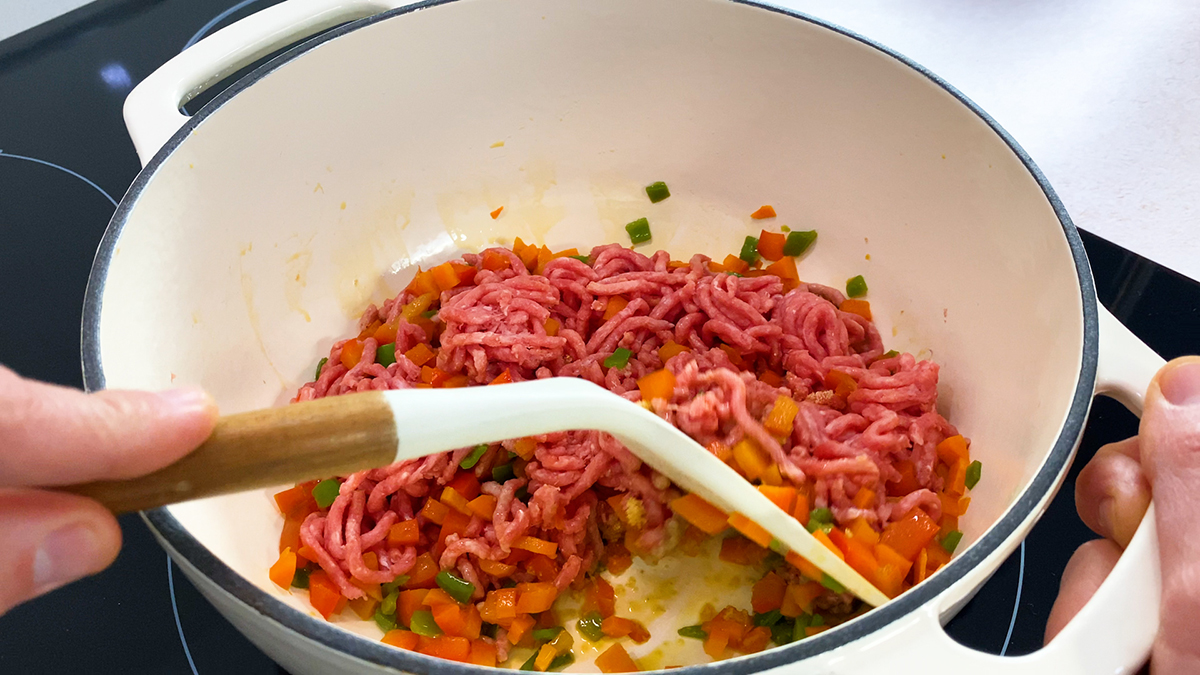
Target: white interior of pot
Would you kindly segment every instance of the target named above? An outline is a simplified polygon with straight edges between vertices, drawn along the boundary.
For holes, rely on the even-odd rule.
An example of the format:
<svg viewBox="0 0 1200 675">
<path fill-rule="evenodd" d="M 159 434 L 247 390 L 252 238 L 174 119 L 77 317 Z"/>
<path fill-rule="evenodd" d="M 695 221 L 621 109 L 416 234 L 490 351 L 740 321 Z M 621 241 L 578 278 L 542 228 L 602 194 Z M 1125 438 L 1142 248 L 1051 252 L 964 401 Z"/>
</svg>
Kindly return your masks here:
<svg viewBox="0 0 1200 675">
<path fill-rule="evenodd" d="M 194 382 L 210 390 L 226 413 L 285 403 L 335 340 L 352 332 L 360 311 L 402 289 L 414 270 L 516 236 L 555 248 L 627 241 L 624 223 L 647 216 L 655 239 L 641 250 L 722 257 L 763 226 L 819 230 L 819 240 L 799 264 L 803 279 L 838 286 L 863 273 L 874 314 L 889 347 L 931 356 L 942 365 L 941 410 L 973 441 L 972 452 L 986 467 L 962 525 L 969 545 L 994 523 L 1033 476 L 1060 430 L 1078 374 L 1082 341 L 1080 291 L 1066 241 L 1050 204 L 1018 158 L 982 120 L 926 77 L 873 48 L 819 26 L 765 10 L 721 1 L 464 0 L 377 23 L 314 49 L 241 92 L 200 125 L 158 169 L 124 227 L 106 282 L 99 332 L 107 386 L 160 388 Z M 267 592 L 311 612 L 267 580 L 282 523 L 265 491 L 176 506 L 172 512 L 212 553 Z M 641 188 L 657 179 L 669 183 L 672 198 L 652 206 Z M 754 222 L 748 215 L 763 203 L 776 207 L 778 219 Z"/>
</svg>

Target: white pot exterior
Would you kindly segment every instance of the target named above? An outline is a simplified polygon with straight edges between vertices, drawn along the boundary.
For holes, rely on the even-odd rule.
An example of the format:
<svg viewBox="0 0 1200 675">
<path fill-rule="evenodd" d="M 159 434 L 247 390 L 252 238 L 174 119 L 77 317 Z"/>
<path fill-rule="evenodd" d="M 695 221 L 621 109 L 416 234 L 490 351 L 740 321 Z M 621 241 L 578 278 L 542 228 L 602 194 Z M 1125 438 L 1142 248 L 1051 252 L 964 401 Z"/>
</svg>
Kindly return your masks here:
<svg viewBox="0 0 1200 675">
<path fill-rule="evenodd" d="M 748 214 L 768 202 L 781 214 L 776 223 L 821 233 L 800 265 L 802 278 L 835 286 L 864 273 L 877 323 L 889 347 L 934 357 L 942 365 L 941 410 L 969 437 L 986 473 L 961 524 L 966 535 L 957 560 L 925 584 L 882 610 L 792 647 L 728 662 L 728 673 L 784 667 L 814 672 L 929 672 L 929 658 L 906 667 L 879 655 L 911 638 L 914 623 L 947 620 L 1015 548 L 1055 493 L 1078 439 L 1094 387 L 1098 344 L 1096 298 L 1078 236 L 1042 176 L 1007 135 L 943 82 L 873 45 L 808 19 L 726 0 L 460 0 L 347 27 L 224 93 L 159 152 L 122 203 L 96 261 L 85 324 L 85 365 L 88 387 L 160 389 L 183 383 L 202 384 L 228 413 L 283 403 L 306 380 L 332 341 L 350 332 L 365 305 L 396 294 L 416 270 L 515 236 L 557 249 L 626 240 L 623 224 L 646 215 L 654 231 L 653 249 L 724 256 L 763 225 Z M 266 491 L 183 504 L 149 515 L 161 541 L 204 595 L 256 644 L 295 674 L 342 672 L 479 672 L 382 647 L 373 626 L 350 626 L 370 641 L 310 618 L 315 612 L 267 580 L 282 522 Z M 641 188 L 656 179 L 668 182 L 673 197 L 651 206 Z"/>
</svg>

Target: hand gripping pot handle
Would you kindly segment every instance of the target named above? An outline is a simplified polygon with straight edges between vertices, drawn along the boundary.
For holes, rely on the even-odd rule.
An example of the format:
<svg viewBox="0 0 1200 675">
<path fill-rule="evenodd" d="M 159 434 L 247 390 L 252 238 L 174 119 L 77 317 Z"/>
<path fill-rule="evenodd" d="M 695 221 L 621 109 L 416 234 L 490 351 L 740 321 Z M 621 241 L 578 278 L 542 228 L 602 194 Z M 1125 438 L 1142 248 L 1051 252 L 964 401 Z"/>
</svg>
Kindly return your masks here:
<svg viewBox="0 0 1200 675">
<path fill-rule="evenodd" d="M 977 651 L 953 641 L 943 629 L 941 619 L 957 600 L 944 594 L 900 620 L 870 644 L 851 644 L 843 649 L 869 652 L 862 658 L 834 659 L 830 664 L 845 663 L 844 670 L 834 665 L 828 672 L 895 674 L 966 673 L 973 675 L 1025 674 L 1062 675 L 1122 675 L 1135 672 L 1147 659 L 1158 629 L 1161 591 L 1158 544 L 1153 503 L 1115 568 L 1091 599 L 1049 645 L 1029 655 L 1002 657 Z M 1147 386 L 1165 361 L 1131 333 L 1105 309 L 1100 306 L 1100 343 L 1096 393 L 1109 395 L 1140 415 Z M 973 581 L 979 585 L 986 581 L 986 572 Z M 802 663 L 778 670 L 802 669 Z M 1003 550 L 993 554 L 1002 558 L 1011 552 Z"/>
<path fill-rule="evenodd" d="M 165 63 L 135 87 L 124 102 L 124 119 L 141 163 L 145 166 L 158 151 L 189 119 L 180 110 L 181 105 L 237 70 L 282 47 L 341 23 L 366 17 L 407 3 L 401 1 L 375 0 L 288 0 L 247 17 L 208 36 Z"/>
</svg>

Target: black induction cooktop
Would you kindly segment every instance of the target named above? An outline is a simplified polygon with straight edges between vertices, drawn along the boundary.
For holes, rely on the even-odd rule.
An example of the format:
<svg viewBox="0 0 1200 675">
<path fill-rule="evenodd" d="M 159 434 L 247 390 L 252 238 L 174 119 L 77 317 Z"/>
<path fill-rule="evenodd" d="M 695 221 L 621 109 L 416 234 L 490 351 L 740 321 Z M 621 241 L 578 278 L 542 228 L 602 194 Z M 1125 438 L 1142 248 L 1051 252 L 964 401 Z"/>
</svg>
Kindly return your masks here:
<svg viewBox="0 0 1200 675">
<path fill-rule="evenodd" d="M 131 87 L 176 53 L 210 31 L 274 3 L 270 0 L 102 0 L 0 43 L 0 361 L 24 375 L 80 388 L 79 329 L 83 296 L 91 261 L 114 207 L 140 168 L 122 122 L 121 105 Z M 19 607 L 0 618 L 0 673 L 280 673 L 284 672 L 231 627 L 171 565 L 138 516 L 121 518 L 126 544 L 115 565 L 106 572 Z M 1096 401 L 1075 466 L 1061 492 L 1027 540 L 947 628 L 962 643 L 988 652 L 1015 655 L 1038 648 L 1061 572 L 1073 549 L 1092 536 L 1073 512 L 1073 483 L 1079 468 L 1100 445 L 1137 433 L 1137 420 L 1112 400 Z M 1200 285 L 1084 231 L 1101 301 L 1153 348 L 1167 358 L 1200 351 Z"/>
</svg>

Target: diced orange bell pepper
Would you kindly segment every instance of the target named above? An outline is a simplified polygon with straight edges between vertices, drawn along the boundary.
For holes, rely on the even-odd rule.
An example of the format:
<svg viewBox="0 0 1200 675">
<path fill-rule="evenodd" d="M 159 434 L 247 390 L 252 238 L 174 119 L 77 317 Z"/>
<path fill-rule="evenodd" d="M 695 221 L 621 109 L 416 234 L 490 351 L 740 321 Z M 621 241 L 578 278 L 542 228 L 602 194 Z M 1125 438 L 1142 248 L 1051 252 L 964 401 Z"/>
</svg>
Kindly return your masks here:
<svg viewBox="0 0 1200 675">
<path fill-rule="evenodd" d="M 781 607 L 787 587 L 786 582 L 773 571 L 768 573 L 752 586 L 752 599 L 751 604 L 755 613 L 766 613 Z"/>
<path fill-rule="evenodd" d="M 498 578 L 504 578 L 512 575 L 516 570 L 516 566 L 503 563 L 503 562 L 481 559 L 478 563 L 482 571 L 491 576 Z"/>
<path fill-rule="evenodd" d="M 603 673 L 613 673 L 636 672 L 640 670 L 636 663 L 620 643 L 615 643 L 597 657 L 594 662 L 597 668 Z"/>
<path fill-rule="evenodd" d="M 526 570 L 532 573 L 538 581 L 547 582 L 551 582 L 556 579 L 559 571 L 558 565 L 549 557 L 542 555 L 532 555 L 525 565 Z"/>
<path fill-rule="evenodd" d="M 546 611 L 551 608 L 558 594 L 558 589 L 553 583 L 547 582 L 519 583 L 517 587 L 518 597 L 516 609 L 518 613 L 525 613 L 532 614 Z"/>
<path fill-rule="evenodd" d="M 628 305 L 628 300 L 621 296 L 610 296 L 606 306 L 605 312 L 602 316 L 602 320 L 606 321 L 612 318 Z"/>
<path fill-rule="evenodd" d="M 557 336 L 561 326 L 561 322 L 553 317 L 548 317 L 544 323 L 544 328 L 548 336 Z"/>
<path fill-rule="evenodd" d="M 764 272 L 778 277 L 782 280 L 785 292 L 790 291 L 798 287 L 800 282 L 799 274 L 796 265 L 795 258 L 786 256 L 764 268 Z"/>
<path fill-rule="evenodd" d="M 425 595 L 423 602 L 424 605 L 431 608 L 443 605 L 456 605 L 459 603 L 443 589 L 439 587 L 431 588 Z"/>
<path fill-rule="evenodd" d="M 927 576 L 928 555 L 926 549 L 923 548 L 919 553 L 913 569 L 913 574 L 914 584 L 919 583 L 925 580 Z"/>
<path fill-rule="evenodd" d="M 842 311 L 860 316 L 868 321 L 872 320 L 872 316 L 869 301 L 860 299 L 850 298 L 842 302 L 839 308 Z"/>
<path fill-rule="evenodd" d="M 487 521 L 491 521 L 493 517 L 497 501 L 495 496 L 484 494 L 480 495 L 466 504 L 471 513 L 480 517 Z"/>
<path fill-rule="evenodd" d="M 906 559 L 911 561 L 915 560 L 921 549 L 925 547 L 934 537 L 940 529 L 939 525 L 922 510 L 918 508 L 914 508 L 908 513 L 886 526 L 882 534 L 881 543 L 888 546 Z"/>
<path fill-rule="evenodd" d="M 803 613 L 811 612 L 813 602 L 828 591 L 816 580 L 805 582 L 793 582 L 788 585 L 784 600 L 780 612 L 791 619 Z"/>
<path fill-rule="evenodd" d="M 741 536 L 726 537 L 722 542 L 719 557 L 722 561 L 743 565 L 752 566 L 757 565 L 768 555 L 768 550 Z"/>
<path fill-rule="evenodd" d="M 497 651 L 494 643 L 480 639 L 471 640 L 471 648 L 469 660 L 470 664 L 493 668 L 497 666 Z"/>
<path fill-rule="evenodd" d="M 862 517 L 858 517 L 851 522 L 847 528 L 847 532 L 858 541 L 862 542 L 868 546 L 873 547 L 880 542 L 880 534 Z"/>
<path fill-rule="evenodd" d="M 558 544 L 551 542 L 525 535 L 518 538 L 512 543 L 512 548 L 522 549 L 538 554 L 550 557 L 556 555 Z"/>
<path fill-rule="evenodd" d="M 435 584 L 435 579 L 437 574 L 440 570 L 430 553 L 426 552 L 418 555 L 413 567 L 408 574 L 410 578 L 407 586 L 414 588 L 432 588 Z"/>
<path fill-rule="evenodd" d="M 849 374 L 839 370 L 830 370 L 824 379 L 825 386 L 833 389 L 836 395 L 844 398 L 854 391 L 858 388 L 857 382 Z"/>
<path fill-rule="evenodd" d="M 688 494 L 671 501 L 669 505 L 672 511 L 699 529 L 710 535 L 724 531 L 728 526 L 728 516 L 722 511 L 713 506 L 695 494 Z"/>
<path fill-rule="evenodd" d="M 291 549 L 287 548 L 280 555 L 279 559 L 269 568 L 269 578 L 277 585 L 285 589 L 289 589 L 293 580 L 297 566 L 297 557 L 295 552 Z"/>
<path fill-rule="evenodd" d="M 950 469 L 946 486 L 946 492 L 955 495 L 962 496 L 966 491 L 965 478 L 967 463 L 960 459 L 950 465 Z"/>
<path fill-rule="evenodd" d="M 447 515 L 439 532 L 438 542 L 443 543 L 450 534 L 456 534 L 461 537 L 465 536 L 471 520 L 471 516 L 462 513 L 456 510 L 451 510 Z"/>
<path fill-rule="evenodd" d="M 915 470 L 915 466 L 911 460 L 904 459 L 896 462 L 895 469 L 900 473 L 900 479 L 886 484 L 888 496 L 902 497 L 921 488 L 921 484 L 917 481 Z"/>
<path fill-rule="evenodd" d="M 458 273 L 451 264 L 447 262 L 432 268 L 430 272 L 440 291 L 446 291 L 455 288 L 459 283 L 459 277 Z"/>
<path fill-rule="evenodd" d="M 793 510 L 797 496 L 797 490 L 789 486 L 782 486 L 760 485 L 757 489 L 765 496 L 786 513 L 790 514 Z"/>
<path fill-rule="evenodd" d="M 387 632 L 380 641 L 395 647 L 412 651 L 416 649 L 419 640 L 419 636 L 411 631 L 400 629 L 394 629 Z"/>
<path fill-rule="evenodd" d="M 362 357 L 364 349 L 364 345 L 361 340 L 355 339 L 346 342 L 343 346 L 340 357 L 340 362 L 348 369 L 352 368 L 359 363 Z"/>
<path fill-rule="evenodd" d="M 844 555 L 840 549 L 833 543 L 829 535 L 827 535 L 823 530 L 817 529 L 812 535 L 836 555 L 844 559 Z"/>
<path fill-rule="evenodd" d="M 337 587 L 325 572 L 319 570 L 311 573 L 309 579 L 309 592 L 310 604 L 327 620 L 333 615 L 339 612 L 345 605 L 346 600 L 341 594 Z"/>
<path fill-rule="evenodd" d="M 770 456 L 755 442 L 749 438 L 742 438 L 733 446 L 733 455 L 738 466 L 750 481 L 760 479 L 766 471 L 770 464 Z"/>
<path fill-rule="evenodd" d="M 773 218 L 777 215 L 772 205 L 764 205 L 751 214 L 752 219 L 762 219 Z"/>
<path fill-rule="evenodd" d="M 888 546 L 883 544 L 877 544 L 874 549 L 876 557 L 880 564 L 880 569 L 875 581 L 877 586 L 890 597 L 894 597 L 899 594 L 903 580 L 908 576 L 913 564 Z"/>
<path fill-rule="evenodd" d="M 394 524 L 390 529 L 387 540 L 390 547 L 416 545 L 419 541 L 420 531 L 416 520 L 409 520 Z"/>
<path fill-rule="evenodd" d="M 279 547 L 280 552 L 286 549 L 297 551 L 301 548 L 300 531 L 305 517 L 299 517 L 287 516 L 285 520 L 280 536 Z"/>
<path fill-rule="evenodd" d="M 602 577 L 596 575 L 585 591 L 581 613 L 585 614 L 596 610 L 604 619 L 615 614 L 615 589 Z"/>
<path fill-rule="evenodd" d="M 670 370 L 664 368 L 648 374 L 638 379 L 637 383 L 643 401 L 652 401 L 658 399 L 670 400 L 675 388 L 676 378 Z"/>
<path fill-rule="evenodd" d="M 473 499 L 480 495 L 481 491 L 481 485 L 479 480 L 475 475 L 473 471 L 460 469 L 447 484 L 448 487 L 452 487 L 467 500 Z"/>
<path fill-rule="evenodd" d="M 505 206 L 501 206 L 490 212 L 490 217 L 494 220 L 498 218 L 501 214 Z"/>
<path fill-rule="evenodd" d="M 557 654 L 557 650 L 551 644 L 547 643 L 540 647 L 535 657 L 534 671 L 545 672 L 550 666 Z"/>
<path fill-rule="evenodd" d="M 478 639 L 480 635 L 482 620 L 478 609 L 473 605 L 460 605 L 455 602 L 448 604 L 443 604 L 431 608 L 435 623 L 443 630 L 446 635 L 471 639 Z"/>
<path fill-rule="evenodd" d="M 354 613 L 362 620 L 370 620 L 375 613 L 379 605 L 379 601 L 369 596 L 365 596 L 360 598 L 349 600 L 347 604 Z"/>
<path fill-rule="evenodd" d="M 797 491 L 796 503 L 792 515 L 802 525 L 807 525 L 811 512 L 809 505 L 808 495 L 806 493 Z"/>
<path fill-rule="evenodd" d="M 772 408 L 763 421 L 764 426 L 772 435 L 786 437 L 792 434 L 794 420 L 799 410 L 797 403 L 791 397 L 784 395 L 779 395 Z"/>
<path fill-rule="evenodd" d="M 537 444 L 535 440 L 528 437 L 516 440 L 513 446 L 513 451 L 523 459 L 527 461 L 532 459 L 536 450 Z"/>
<path fill-rule="evenodd" d="M 759 652 L 766 648 L 771 639 L 771 629 L 763 626 L 759 626 L 750 630 L 743 638 L 740 645 L 740 651 L 748 654 Z"/>
<path fill-rule="evenodd" d="M 535 246 L 525 244 L 519 237 L 514 240 L 513 252 L 516 253 L 528 270 L 532 272 L 536 266 L 539 248 Z"/>
<path fill-rule="evenodd" d="M 659 348 L 658 352 L 660 359 L 664 365 L 673 357 L 681 353 L 691 351 L 691 348 L 680 344 L 670 340 Z"/>
<path fill-rule="evenodd" d="M 487 249 L 480 258 L 480 264 L 483 269 L 494 271 L 501 271 L 509 268 L 511 263 L 510 259 L 506 256 L 491 249 Z"/>
<path fill-rule="evenodd" d="M 784 385 L 784 379 L 780 374 L 772 370 L 765 370 L 757 377 L 760 381 L 773 387 L 779 387 Z"/>
<path fill-rule="evenodd" d="M 508 636 L 511 643 L 515 645 L 520 645 L 530 634 L 536 623 L 535 619 L 527 614 L 518 614 L 510 623 L 508 629 Z"/>
<path fill-rule="evenodd" d="M 729 524 L 738 531 L 756 544 L 765 548 L 770 545 L 772 538 L 769 532 L 740 513 L 732 513 L 729 518 Z"/>
<path fill-rule="evenodd" d="M 425 605 L 425 598 L 428 593 L 428 589 L 407 589 L 399 592 L 397 600 L 397 618 L 403 626 L 410 626 L 412 615 L 415 611 L 422 609 Z"/>
<path fill-rule="evenodd" d="M 429 272 L 423 272 L 419 266 L 417 272 L 412 280 L 405 290 L 415 296 L 418 296 L 431 293 L 436 293 L 438 290 L 437 285 L 432 276 Z"/>
<path fill-rule="evenodd" d="M 443 489 L 440 499 L 442 503 L 469 517 L 473 513 L 469 506 L 469 501 L 453 487 L 448 486 Z"/>
<path fill-rule="evenodd" d="M 554 255 L 549 248 L 544 245 L 538 250 L 538 254 L 536 259 L 534 273 L 537 274 L 544 274 L 545 267 L 547 263 L 554 259 Z"/>
<path fill-rule="evenodd" d="M 319 562 L 316 552 L 311 548 L 307 546 L 302 546 L 297 552 L 298 557 L 308 561 L 316 563 Z"/>
<path fill-rule="evenodd" d="M 875 505 L 876 497 L 876 493 L 869 488 L 862 487 L 858 490 L 853 499 L 854 506 L 860 509 L 867 509 L 871 508 Z"/>
<path fill-rule="evenodd" d="M 739 274 L 746 274 L 749 270 L 749 264 L 736 255 L 728 254 L 721 264 L 726 271 Z"/>
<path fill-rule="evenodd" d="M 516 608 L 517 592 L 515 588 L 490 590 L 480 609 L 483 620 L 495 624 L 506 623 L 517 616 Z"/>
<path fill-rule="evenodd" d="M 605 636 L 617 638 L 628 636 L 635 642 L 639 644 L 647 642 L 650 637 L 649 631 L 639 622 L 626 618 L 610 616 L 602 620 L 601 629 Z"/>
<path fill-rule="evenodd" d="M 470 657 L 470 642 L 467 638 L 443 635 L 431 638 L 421 637 L 418 642 L 418 651 L 427 655 L 458 662 L 467 662 Z"/>
<path fill-rule="evenodd" d="M 606 546 L 605 560 L 608 570 L 615 575 L 619 575 L 623 573 L 632 566 L 632 556 L 626 547 L 620 542 L 612 542 Z M 700 531 L 693 526 L 689 531 Z"/>
<path fill-rule="evenodd" d="M 274 499 L 281 514 L 285 516 L 297 516 L 302 520 L 310 513 L 318 510 L 315 500 L 311 495 L 311 491 L 316 482 L 305 482 L 275 494 Z"/>
<path fill-rule="evenodd" d="M 428 498 L 419 513 L 431 522 L 440 525 L 443 523 L 450 510 L 448 506 L 433 498 Z"/>
<path fill-rule="evenodd" d="M 777 261 L 784 257 L 783 249 L 786 242 L 786 236 L 781 233 L 762 230 L 758 239 L 757 249 L 762 258 L 769 261 Z"/>
<path fill-rule="evenodd" d="M 786 561 L 798 570 L 802 575 L 811 580 L 818 581 L 823 578 L 823 572 L 804 557 L 793 551 L 789 551 L 785 557 Z"/>
<path fill-rule="evenodd" d="M 871 545 L 856 538 L 847 536 L 843 531 L 835 527 L 829 533 L 830 540 L 841 550 L 848 565 L 868 580 L 875 578 L 879 565 Z"/>
<path fill-rule="evenodd" d="M 436 353 L 429 346 L 424 343 L 418 343 L 404 353 L 404 356 L 410 360 L 415 366 L 424 366 L 436 357 Z"/>
<path fill-rule="evenodd" d="M 970 464 L 970 457 L 968 444 L 966 439 L 961 435 L 955 435 L 945 439 L 936 446 L 938 457 L 948 465 L 952 465 L 956 461 L 961 460 L 966 464 Z"/>
<path fill-rule="evenodd" d="M 931 574 L 935 572 L 950 561 L 951 557 L 937 540 L 933 540 L 926 545 L 925 549 L 927 556 L 927 574 Z"/>
</svg>

